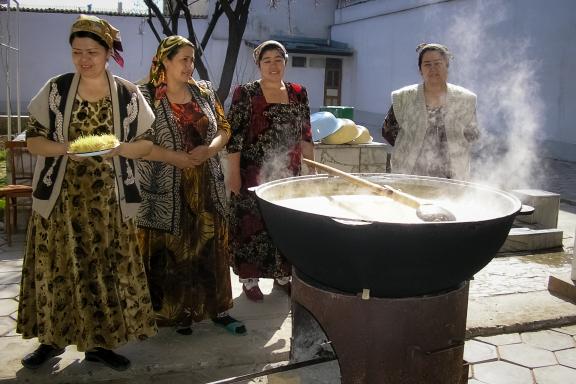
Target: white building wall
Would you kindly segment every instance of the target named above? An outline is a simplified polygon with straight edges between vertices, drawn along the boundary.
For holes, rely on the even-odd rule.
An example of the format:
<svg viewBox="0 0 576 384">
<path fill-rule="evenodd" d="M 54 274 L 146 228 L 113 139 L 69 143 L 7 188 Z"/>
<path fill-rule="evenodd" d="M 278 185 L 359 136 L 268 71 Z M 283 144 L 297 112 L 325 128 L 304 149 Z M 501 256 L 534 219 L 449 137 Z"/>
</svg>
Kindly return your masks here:
<svg viewBox="0 0 576 384">
<path fill-rule="evenodd" d="M 337 0 L 323 0 L 319 1 L 309 0 L 284 0 L 278 1 L 278 5 L 275 9 L 268 6 L 270 0 L 252 0 L 250 8 L 250 15 L 246 32 L 244 36 L 247 39 L 256 39 L 260 40 L 267 39 L 271 36 L 276 35 L 299 37 L 330 38 L 330 27 L 333 23 Z"/>
</svg>

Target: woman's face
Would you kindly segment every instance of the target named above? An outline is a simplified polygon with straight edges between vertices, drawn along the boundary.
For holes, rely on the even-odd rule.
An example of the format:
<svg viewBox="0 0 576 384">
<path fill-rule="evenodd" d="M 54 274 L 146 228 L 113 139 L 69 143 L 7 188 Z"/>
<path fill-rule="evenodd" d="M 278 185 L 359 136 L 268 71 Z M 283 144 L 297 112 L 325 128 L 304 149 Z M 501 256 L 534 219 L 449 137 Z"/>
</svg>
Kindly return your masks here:
<svg viewBox="0 0 576 384">
<path fill-rule="evenodd" d="M 423 54 L 420 71 L 425 84 L 434 85 L 443 85 L 447 83 L 448 73 L 448 65 L 447 58 L 440 52 L 432 50 L 433 51 L 428 51 Z"/>
<path fill-rule="evenodd" d="M 174 56 L 170 59 L 167 58 L 162 61 L 166 72 L 166 78 L 168 82 L 175 82 L 184 83 L 189 81 L 192 77 L 194 69 L 194 49 L 189 46 L 182 46 Z"/>
<path fill-rule="evenodd" d="M 286 64 L 284 55 L 277 49 L 270 49 L 263 53 L 259 63 L 259 67 L 261 74 L 262 80 L 275 81 L 282 81 L 284 75 L 285 69 Z"/>
<path fill-rule="evenodd" d="M 90 78 L 96 78 L 101 75 L 105 71 L 108 60 L 110 56 L 110 52 L 97 42 L 91 38 L 87 37 L 77 37 L 73 39 L 71 46 L 72 48 L 72 60 L 77 72 L 83 77 Z"/>
</svg>

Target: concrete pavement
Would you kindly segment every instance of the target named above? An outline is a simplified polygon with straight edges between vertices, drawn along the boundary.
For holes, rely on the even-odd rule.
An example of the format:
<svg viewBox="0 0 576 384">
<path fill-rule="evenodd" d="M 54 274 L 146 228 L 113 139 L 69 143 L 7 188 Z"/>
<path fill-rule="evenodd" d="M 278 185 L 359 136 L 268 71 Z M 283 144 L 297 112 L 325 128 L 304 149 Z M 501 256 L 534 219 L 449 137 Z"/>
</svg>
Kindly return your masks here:
<svg viewBox="0 0 576 384">
<path fill-rule="evenodd" d="M 263 280 L 262 289 L 267 295 L 263 303 L 250 303 L 243 294 L 237 278 L 233 276 L 235 304 L 232 314 L 247 323 L 248 335 L 234 336 L 208 322 L 198 324 L 191 336 L 182 336 L 169 329 L 162 329 L 159 335 L 144 342 L 126 345 L 119 351 L 132 359 L 132 367 L 126 372 L 117 372 L 95 363 L 84 362 L 83 355 L 70 346 L 65 353 L 33 373 L 20 365 L 20 358 L 37 347 L 37 340 L 23 340 L 14 332 L 18 298 L 24 236 L 18 233 L 12 247 L 0 246 L 0 381 L 24 383 L 72 383 L 95 382 L 118 383 L 205 383 L 256 371 L 286 362 L 289 358 L 291 324 L 289 299 L 282 292 L 273 290 L 271 280 Z M 469 384 L 526 383 L 548 384 L 576 382 L 576 306 L 549 293 L 547 289 L 548 276 L 570 273 L 576 223 L 576 163 L 549 162 L 548 166 L 552 176 L 548 185 L 537 187 L 562 194 L 559 228 L 564 229 L 564 251 L 557 252 L 496 258 L 471 281 L 465 359 L 471 363 Z M 338 383 L 336 361 L 288 373 L 255 379 L 249 383 Z"/>
</svg>

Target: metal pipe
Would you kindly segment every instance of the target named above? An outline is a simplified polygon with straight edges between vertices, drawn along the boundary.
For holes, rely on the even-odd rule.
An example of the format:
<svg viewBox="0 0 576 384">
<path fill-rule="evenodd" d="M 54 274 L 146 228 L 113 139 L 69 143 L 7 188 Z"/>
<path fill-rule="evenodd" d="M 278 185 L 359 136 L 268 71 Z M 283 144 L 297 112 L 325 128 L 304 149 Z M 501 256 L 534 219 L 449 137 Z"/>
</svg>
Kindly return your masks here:
<svg viewBox="0 0 576 384">
<path fill-rule="evenodd" d="M 299 362 L 291 363 L 277 367 L 272 368 L 259 372 L 238 376 L 216 381 L 211 382 L 205 384 L 227 384 L 238 383 L 253 379 L 259 377 L 282 372 L 293 370 L 309 366 L 331 361 L 338 359 L 335 354 L 330 354 L 325 356 Z"/>
<path fill-rule="evenodd" d="M 18 135 L 22 132 L 21 127 L 21 122 L 20 89 L 20 78 L 19 74 L 20 64 L 20 22 L 19 18 L 20 14 L 19 2 L 17 0 L 13 0 L 16 4 L 17 13 L 16 16 L 16 25 L 17 29 L 16 40 L 16 96 L 17 128 Z"/>
<path fill-rule="evenodd" d="M 10 15 L 10 0 L 6 0 L 6 13 L 7 17 L 6 26 L 7 41 L 6 44 L 2 44 L 6 47 L 6 61 L 5 66 L 6 76 L 5 74 L 6 82 L 6 104 L 7 126 L 7 136 L 10 141 L 11 137 L 11 112 L 10 97 L 11 99 L 10 90 L 10 70 L 9 57 L 10 49 L 15 49 L 10 46 L 10 35 L 9 31 Z"/>
<path fill-rule="evenodd" d="M 571 275 L 572 280 L 576 280 L 576 229 L 574 232 L 574 237 L 575 241 L 574 242 L 574 246 L 572 250 L 572 277 Z"/>
</svg>

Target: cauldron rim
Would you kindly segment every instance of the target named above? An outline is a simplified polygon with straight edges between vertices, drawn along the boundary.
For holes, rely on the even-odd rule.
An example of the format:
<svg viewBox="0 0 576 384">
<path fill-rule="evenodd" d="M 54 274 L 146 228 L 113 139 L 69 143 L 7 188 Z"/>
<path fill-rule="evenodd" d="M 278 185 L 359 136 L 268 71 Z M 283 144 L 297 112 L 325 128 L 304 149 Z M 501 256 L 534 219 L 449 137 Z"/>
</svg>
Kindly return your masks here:
<svg viewBox="0 0 576 384">
<path fill-rule="evenodd" d="M 335 220 L 371 224 L 369 223 L 388 224 L 401 226 L 426 225 L 455 225 L 467 223 L 476 223 L 488 221 L 503 217 L 516 216 L 522 209 L 522 202 L 514 195 L 508 192 L 492 186 L 478 183 L 460 180 L 426 176 L 392 173 L 353 173 L 353 175 L 360 177 L 383 177 L 392 179 L 394 181 L 420 181 L 445 184 L 454 186 L 455 185 L 495 194 L 508 200 L 511 204 L 512 208 L 496 217 L 491 217 L 483 219 L 469 220 L 462 220 L 439 222 L 410 222 L 412 223 L 377 220 L 354 219 L 319 213 L 304 211 L 306 214 L 330 218 Z M 268 189 L 271 189 L 281 184 L 285 184 L 307 180 L 313 180 L 330 179 L 335 176 L 324 174 L 316 174 L 314 175 L 307 175 L 297 176 L 279 179 L 267 182 L 252 188 L 258 197 L 272 204 L 277 205 L 275 201 L 267 198 L 264 195 Z"/>
</svg>

